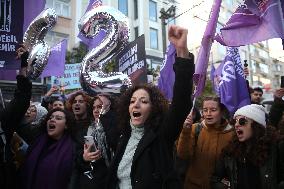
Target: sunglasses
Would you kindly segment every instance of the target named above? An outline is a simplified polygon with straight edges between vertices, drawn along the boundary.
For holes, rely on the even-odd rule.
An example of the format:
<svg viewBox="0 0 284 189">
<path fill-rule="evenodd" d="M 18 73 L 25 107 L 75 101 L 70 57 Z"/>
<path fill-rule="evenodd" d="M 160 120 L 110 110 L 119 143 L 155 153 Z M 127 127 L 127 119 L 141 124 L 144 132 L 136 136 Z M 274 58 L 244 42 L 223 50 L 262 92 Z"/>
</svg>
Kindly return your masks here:
<svg viewBox="0 0 284 189">
<path fill-rule="evenodd" d="M 248 122 L 248 120 L 246 118 L 242 117 L 238 119 L 233 119 L 232 123 L 234 126 L 237 122 L 240 126 L 245 126 Z"/>
</svg>

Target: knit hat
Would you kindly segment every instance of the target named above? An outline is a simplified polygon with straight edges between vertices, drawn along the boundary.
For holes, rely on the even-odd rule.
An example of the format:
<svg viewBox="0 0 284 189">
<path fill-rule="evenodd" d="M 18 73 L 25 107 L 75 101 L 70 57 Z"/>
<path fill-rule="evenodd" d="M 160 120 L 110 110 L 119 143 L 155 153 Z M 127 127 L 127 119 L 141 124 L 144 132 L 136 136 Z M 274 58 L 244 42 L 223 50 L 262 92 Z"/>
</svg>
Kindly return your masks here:
<svg viewBox="0 0 284 189">
<path fill-rule="evenodd" d="M 263 106 L 255 104 L 250 104 L 252 105 L 247 105 L 238 109 L 235 113 L 234 115 L 234 119 L 237 116 L 241 115 L 251 119 L 265 127 L 266 127 L 266 123 L 265 116 L 266 118 L 265 111 L 265 110 Z"/>
</svg>

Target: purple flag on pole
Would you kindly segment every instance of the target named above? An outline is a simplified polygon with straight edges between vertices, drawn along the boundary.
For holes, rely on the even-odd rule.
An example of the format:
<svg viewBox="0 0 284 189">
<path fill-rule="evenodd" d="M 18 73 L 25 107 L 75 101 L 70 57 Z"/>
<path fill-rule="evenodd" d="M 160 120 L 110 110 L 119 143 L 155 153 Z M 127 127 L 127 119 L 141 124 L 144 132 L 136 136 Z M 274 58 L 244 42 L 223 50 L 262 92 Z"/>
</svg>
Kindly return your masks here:
<svg viewBox="0 0 284 189">
<path fill-rule="evenodd" d="M 282 0 L 259 0 L 255 1 L 251 0 L 246 0 L 245 5 L 239 6 L 235 12 L 226 24 L 220 31 L 221 32 L 214 39 L 224 46 L 240 46 L 262 41 L 267 40 L 273 38 L 284 38 L 284 25 L 283 6 L 281 6 Z"/>
<path fill-rule="evenodd" d="M 173 87 L 175 79 L 175 74 L 173 70 L 173 65 L 175 61 L 175 58 L 176 50 L 173 44 L 171 43 L 170 43 L 167 49 L 167 51 L 165 57 L 163 66 L 160 71 L 160 76 L 158 80 L 158 87 L 162 92 L 168 100 L 171 100 L 173 96 Z"/>
<path fill-rule="evenodd" d="M 221 99 L 221 102 L 225 105 L 232 115 L 237 109 L 242 107 L 251 103 L 250 98 L 248 91 L 244 73 L 239 53 L 237 48 L 232 47 L 228 47 L 227 50 L 227 54 L 224 60 L 216 70 L 214 75 L 218 78 L 219 76 L 219 85 L 218 83 L 219 91 L 219 95 Z"/>
<path fill-rule="evenodd" d="M 51 51 L 48 61 L 48 63 L 45 68 L 41 75 L 42 79 L 43 77 L 52 76 L 63 76 L 64 74 L 65 57 L 67 48 L 67 40 L 65 39 L 63 40 L 52 48 Z"/>
<path fill-rule="evenodd" d="M 200 49 L 197 58 L 195 72 L 193 76 L 193 80 L 195 85 L 195 90 L 193 96 L 195 97 L 200 96 L 204 88 L 206 77 L 207 70 L 208 66 L 209 56 L 212 44 L 216 29 L 219 13 L 220 12 L 221 0 L 215 0 L 212 6 L 210 18 L 203 36 Z"/>
<path fill-rule="evenodd" d="M 87 45 L 89 49 L 95 48 L 105 37 L 106 36 L 106 32 L 103 30 L 101 30 L 97 36 L 93 38 L 89 38 L 85 36 L 85 35 L 80 32 L 79 33 L 77 37 L 82 40 L 83 43 Z M 86 10 L 86 12 L 93 8 L 94 7 L 100 6 L 102 5 L 102 1 L 100 0 L 90 0 L 88 6 Z M 90 27 L 92 27 L 91 25 L 90 23 Z"/>
</svg>

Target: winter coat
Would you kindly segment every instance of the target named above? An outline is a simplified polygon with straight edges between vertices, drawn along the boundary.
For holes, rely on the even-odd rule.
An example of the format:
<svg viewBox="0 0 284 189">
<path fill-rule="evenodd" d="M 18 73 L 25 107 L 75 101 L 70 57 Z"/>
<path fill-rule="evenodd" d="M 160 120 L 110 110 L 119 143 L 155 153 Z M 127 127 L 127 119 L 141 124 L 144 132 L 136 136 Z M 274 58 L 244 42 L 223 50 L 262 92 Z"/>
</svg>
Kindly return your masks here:
<svg viewBox="0 0 284 189">
<path fill-rule="evenodd" d="M 214 128 L 207 127 L 203 121 L 202 123 L 203 127 L 199 132 L 198 137 L 195 132 L 197 132 L 196 128 L 199 124 L 195 124 L 190 128 L 183 128 L 178 142 L 177 151 L 177 155 L 181 158 L 190 161 L 185 180 L 184 187 L 186 189 L 206 189 L 210 188 L 210 178 L 215 166 L 217 160 L 223 148 L 231 141 L 233 134 L 233 130 L 232 126 L 226 124 L 225 122 L 223 126 L 220 131 Z"/>
<path fill-rule="evenodd" d="M 14 98 L 3 111 L 0 112 L 0 123 L 4 133 L 0 135 L 0 184 L 1 188 L 5 189 L 7 188 L 11 189 L 15 187 L 15 166 L 13 163 L 13 155 L 10 149 L 10 141 L 12 137 L 16 127 L 18 126 L 30 104 L 31 92 L 32 85 L 28 78 L 20 75 L 17 78 L 17 88 L 15 91 Z M 5 139 L 6 145 L 4 145 L 3 140 L 3 136 Z"/>
<path fill-rule="evenodd" d="M 168 113 L 164 116 L 164 120 L 154 129 L 150 127 L 144 127 L 149 129 L 145 130 L 144 134 L 137 147 L 132 161 L 132 165 L 130 174 L 132 189 L 145 189 L 174 188 L 176 189 L 181 188 L 181 184 L 178 180 L 177 174 L 174 170 L 173 155 L 173 149 L 174 143 L 180 133 L 182 124 L 191 108 L 191 101 L 192 79 L 193 71 L 194 73 L 193 55 L 191 55 L 191 59 L 185 59 L 177 57 L 174 65 L 175 75 L 174 94 L 171 106 Z M 109 189 L 116 189 L 118 185 L 117 170 L 131 135 L 131 126 L 127 124 L 120 137 L 114 158 L 114 159 L 111 165 L 106 188 Z"/>
<path fill-rule="evenodd" d="M 284 189 L 284 142 L 282 141 L 277 144 L 274 144 L 270 150 L 270 154 L 268 158 L 263 165 L 259 167 L 260 177 L 259 182 L 261 186 L 261 189 Z M 211 181 L 211 185 L 213 189 L 223 189 L 228 188 L 221 182 L 224 177 L 230 182 L 230 189 L 237 189 L 237 183 L 238 179 L 237 170 L 238 172 L 237 160 L 234 158 L 226 155 L 220 159 L 216 166 L 215 171 L 212 176 Z"/>
<path fill-rule="evenodd" d="M 90 179 L 83 173 L 90 170 L 90 163 L 84 161 L 83 157 L 83 153 L 84 137 L 87 133 L 88 127 L 83 127 L 80 133 L 80 137 L 78 138 L 79 142 L 77 145 L 77 152 L 75 165 L 73 168 L 73 174 L 71 183 L 71 188 L 82 188 L 86 189 L 90 188 L 94 189 L 98 188 L 99 189 L 104 188 L 105 184 L 107 173 L 108 168 L 105 163 L 104 159 L 100 159 L 93 163 L 94 169 L 92 173 L 94 177 L 93 179 Z M 115 145 L 117 144 L 118 134 L 116 123 L 116 114 L 111 110 L 105 114 L 101 116 L 100 120 L 105 132 L 108 147 L 114 151 Z M 110 160 L 112 152 L 110 150 L 108 153 Z"/>
<path fill-rule="evenodd" d="M 270 110 L 268 120 L 269 118 L 269 123 L 276 128 L 282 132 L 280 133 L 284 133 L 283 117 L 282 117 L 284 110 L 284 101 L 281 99 L 275 98 Z"/>
</svg>

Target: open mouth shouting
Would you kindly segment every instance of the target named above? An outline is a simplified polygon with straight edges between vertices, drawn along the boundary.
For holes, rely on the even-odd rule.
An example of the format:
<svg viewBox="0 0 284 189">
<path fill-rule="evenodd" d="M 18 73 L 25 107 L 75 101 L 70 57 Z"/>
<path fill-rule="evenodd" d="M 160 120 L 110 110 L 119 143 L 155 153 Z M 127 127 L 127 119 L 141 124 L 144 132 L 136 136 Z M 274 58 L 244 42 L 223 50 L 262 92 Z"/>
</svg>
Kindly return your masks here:
<svg viewBox="0 0 284 189">
<path fill-rule="evenodd" d="M 48 132 L 54 131 L 56 128 L 55 124 L 53 123 L 49 123 L 47 129 L 48 127 Z"/>
<path fill-rule="evenodd" d="M 150 98 L 148 92 L 143 89 L 137 89 L 133 94 L 130 101 L 129 109 L 129 113 L 131 120 L 132 125 L 135 126 L 143 126 L 146 121 L 148 118 L 151 111 L 151 103 Z"/>
<path fill-rule="evenodd" d="M 138 118 L 141 117 L 141 113 L 139 112 L 133 112 L 133 114 L 132 114 L 134 118 Z"/>
<path fill-rule="evenodd" d="M 244 133 L 241 129 L 237 129 L 236 132 L 238 137 L 241 137 Z"/>
<path fill-rule="evenodd" d="M 133 111 L 131 115 L 131 121 L 133 125 L 139 125 L 143 124 L 144 120 L 143 122 L 143 118 L 141 112 L 135 111 Z"/>
</svg>

